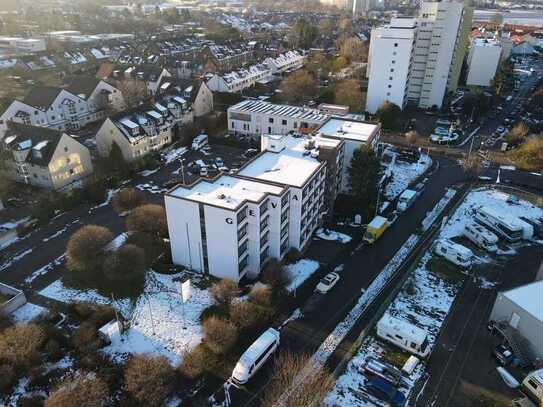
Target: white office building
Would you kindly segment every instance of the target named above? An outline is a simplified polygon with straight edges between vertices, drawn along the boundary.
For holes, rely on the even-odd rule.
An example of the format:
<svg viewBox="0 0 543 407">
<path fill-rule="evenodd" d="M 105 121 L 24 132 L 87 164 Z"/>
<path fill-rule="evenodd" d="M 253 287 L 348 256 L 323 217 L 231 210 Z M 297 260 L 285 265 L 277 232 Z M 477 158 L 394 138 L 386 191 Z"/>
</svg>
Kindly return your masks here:
<svg viewBox="0 0 543 407">
<path fill-rule="evenodd" d="M 195 271 L 238 281 L 245 276 L 253 278 L 257 276 L 268 259 L 273 258 L 282 259 L 290 248 L 303 249 L 309 241 L 313 232 L 321 222 L 325 204 L 326 162 L 320 159 L 318 150 L 313 141 L 298 137 L 273 135 L 262 137 L 262 153 L 244 166 L 235 176 L 222 175 L 212 180 L 201 180 L 191 185 L 176 187 L 165 195 L 165 200 L 173 262 Z M 341 141 L 326 140 L 325 144 L 340 147 Z"/>
<path fill-rule="evenodd" d="M 370 48 L 369 53 L 371 57 L 368 63 L 369 82 L 367 96 L 366 111 L 374 113 L 388 100 L 403 109 L 407 101 L 407 91 L 417 29 L 417 23 L 415 18 L 392 18 L 390 25 L 373 29 L 371 33 Z"/>
<path fill-rule="evenodd" d="M 467 61 L 468 65 L 468 73 L 466 83 L 468 86 L 489 87 L 492 83 L 499 65 L 502 53 L 501 43 L 497 40 L 493 39 L 479 38 L 475 38 L 472 42 L 469 52 Z"/>
<path fill-rule="evenodd" d="M 339 192 L 345 194 L 349 194 L 348 175 L 348 169 L 356 149 L 360 148 L 361 145 L 367 145 L 376 150 L 380 141 L 381 131 L 381 124 L 368 123 L 350 119 L 333 117 L 328 120 L 318 131 L 317 134 L 320 138 L 340 140 L 344 141 L 344 155 L 343 159 L 344 163 L 341 167 L 342 174 L 340 179 L 339 188 Z"/>
<path fill-rule="evenodd" d="M 257 100 L 246 100 L 228 108 L 227 113 L 228 119 L 228 130 L 230 134 L 237 135 L 259 136 L 263 134 L 274 134 L 283 135 L 292 132 L 310 133 L 319 128 L 331 115 L 315 109 L 294 106 L 273 104 L 268 102 Z"/>
<path fill-rule="evenodd" d="M 415 23 L 407 19 L 394 19 L 389 26 L 375 29 L 376 33 L 371 37 L 377 41 L 373 46 L 370 42 L 370 61 L 367 110 L 373 114 L 384 101 L 390 101 L 404 107 L 406 99 L 422 108 L 440 107 L 447 92 L 456 90 L 468 42 L 468 36 L 470 31 L 473 11 L 467 4 L 453 0 L 437 2 L 423 2 Z M 404 69 L 400 69 L 398 77 L 389 73 L 396 73 L 398 64 L 408 68 L 407 76 Z M 400 42 L 406 47 L 406 51 L 400 49 Z M 410 39 L 415 34 L 414 47 Z M 398 41 L 394 41 L 394 35 L 399 35 Z M 405 29 L 410 33 L 398 34 Z"/>
</svg>

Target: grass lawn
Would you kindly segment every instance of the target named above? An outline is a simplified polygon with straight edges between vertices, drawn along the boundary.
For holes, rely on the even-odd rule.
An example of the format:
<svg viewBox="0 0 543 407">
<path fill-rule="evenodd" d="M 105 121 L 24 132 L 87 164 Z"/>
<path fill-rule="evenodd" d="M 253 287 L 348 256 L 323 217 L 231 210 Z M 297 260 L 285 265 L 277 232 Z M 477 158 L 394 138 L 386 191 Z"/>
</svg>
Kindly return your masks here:
<svg viewBox="0 0 543 407">
<path fill-rule="evenodd" d="M 379 341 L 384 351 L 381 356 L 382 360 L 401 369 L 407 360 L 410 356 L 409 353 L 402 350 L 398 347 L 390 345 L 383 341 Z"/>
<path fill-rule="evenodd" d="M 427 263 L 426 268 L 433 273 L 446 280 L 451 281 L 458 281 L 463 280 L 464 276 L 459 268 L 446 260 L 437 256 L 433 256 Z"/>
</svg>

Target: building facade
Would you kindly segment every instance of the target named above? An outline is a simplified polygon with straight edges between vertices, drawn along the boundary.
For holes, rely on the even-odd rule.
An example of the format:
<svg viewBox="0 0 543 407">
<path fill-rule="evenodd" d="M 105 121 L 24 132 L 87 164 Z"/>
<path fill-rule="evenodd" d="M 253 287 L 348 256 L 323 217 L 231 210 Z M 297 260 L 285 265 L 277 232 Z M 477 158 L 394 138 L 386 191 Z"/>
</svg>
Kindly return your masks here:
<svg viewBox="0 0 543 407">
<path fill-rule="evenodd" d="M 12 122 L 9 126 L 6 136 L 2 141 L 2 150 L 7 156 L 5 173 L 7 177 L 17 182 L 28 184 L 42 188 L 60 190 L 80 186 L 93 171 L 90 152 L 88 148 L 66 133 L 56 130 L 26 125 Z"/>
<path fill-rule="evenodd" d="M 422 2 L 417 20 L 405 19 L 394 19 L 389 26 L 375 29 L 375 35 L 372 30 L 372 41 L 376 41 L 375 45 L 370 44 L 370 60 L 367 111 L 374 114 L 383 101 L 390 101 L 403 108 L 407 100 L 425 109 L 436 107 L 441 108 L 445 94 L 456 90 L 468 44 L 469 33 L 471 29 L 473 11 L 468 4 L 452 0 L 437 2 Z M 399 50 L 401 42 L 405 49 Z M 398 64 L 403 64 L 402 68 L 398 68 Z M 398 35 L 398 41 L 393 40 Z"/>
<path fill-rule="evenodd" d="M 487 87 L 491 86 L 500 62 L 502 53 L 502 48 L 499 41 L 492 39 L 475 38 L 472 42 L 469 52 L 467 61 L 468 67 L 468 73 L 466 81 L 466 85 L 470 86 Z"/>
<path fill-rule="evenodd" d="M 142 157 L 149 153 L 161 150 L 172 142 L 173 138 L 183 125 L 193 122 L 193 112 L 190 104 L 180 96 L 165 96 L 164 98 L 150 106 L 139 108 L 133 111 L 123 112 L 108 118 L 101 126 L 95 137 L 98 152 L 101 157 L 108 157 L 114 142 L 118 145 L 125 161 L 130 162 Z"/>
<path fill-rule="evenodd" d="M 308 134 L 318 129 L 330 116 L 329 114 L 318 111 L 320 110 L 286 105 L 278 105 L 263 101 L 255 100 L 246 100 L 229 108 L 227 112 L 228 128 L 229 133 L 235 135 L 245 135 L 257 137 L 263 134 L 269 134 L 284 135 L 293 132 L 300 132 Z"/>
<path fill-rule="evenodd" d="M 245 276 L 256 278 L 269 258 L 282 259 L 291 247 L 301 251 L 308 243 L 314 230 L 320 225 L 326 206 L 326 160 L 321 158 L 315 144 L 308 144 L 308 140 L 291 136 L 262 136 L 262 153 L 243 166 L 235 176 L 221 175 L 212 180 L 200 180 L 190 186 L 178 186 L 166 194 L 165 201 L 173 261 L 192 270 L 238 281 Z M 333 157 L 338 156 L 342 141 L 327 140 L 327 148 L 338 148 Z"/>
<path fill-rule="evenodd" d="M 103 119 L 108 105 L 118 109 L 124 108 L 124 100 L 120 91 L 112 85 L 104 81 L 87 77 L 76 78 L 67 88 L 39 87 L 34 87 L 22 101 L 14 100 L 0 116 L 0 141 L 3 137 L 8 128 L 8 123 L 11 121 L 33 126 L 50 128 L 62 131 L 76 131 L 90 123 Z"/>
</svg>

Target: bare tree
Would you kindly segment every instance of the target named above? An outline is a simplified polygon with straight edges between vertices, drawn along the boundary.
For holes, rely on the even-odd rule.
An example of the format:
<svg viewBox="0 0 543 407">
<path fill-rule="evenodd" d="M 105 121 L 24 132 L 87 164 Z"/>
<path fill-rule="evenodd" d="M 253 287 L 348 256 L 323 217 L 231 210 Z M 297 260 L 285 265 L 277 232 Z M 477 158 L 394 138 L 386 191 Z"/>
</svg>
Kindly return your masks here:
<svg viewBox="0 0 543 407">
<path fill-rule="evenodd" d="M 364 100 L 364 96 L 360 88 L 359 82 L 353 79 L 341 81 L 336 87 L 335 90 L 335 95 L 334 100 L 336 104 L 346 105 L 349 106 L 350 110 L 354 112 L 360 112 L 364 110 L 364 106 L 365 102 Z"/>
<path fill-rule="evenodd" d="M 261 405 L 264 407 L 270 407 L 275 406 L 278 400 L 283 396 L 284 405 L 291 407 L 309 407 L 319 405 L 332 387 L 334 382 L 333 377 L 323 368 L 316 368 L 306 378 L 302 383 L 295 383 L 297 376 L 310 362 L 310 355 L 295 355 L 288 352 L 284 352 L 275 359 L 272 379 L 267 388 Z"/>
<path fill-rule="evenodd" d="M 309 71 L 302 69 L 290 74 L 281 84 L 280 88 L 282 93 L 282 97 L 287 101 L 294 102 L 306 102 L 316 96 L 317 92 L 317 84 L 315 78 Z"/>
<path fill-rule="evenodd" d="M 469 156 L 464 160 L 463 165 L 463 169 L 466 175 L 469 179 L 476 179 L 480 173 L 481 169 L 481 161 L 480 157 L 474 154 L 470 156 Z"/>
<path fill-rule="evenodd" d="M 49 397 L 45 402 L 44 407 L 101 407 L 105 405 L 108 398 L 108 386 L 99 378 L 81 374 L 74 378 L 68 379 L 61 383 L 57 389 L 51 393 Z"/>
<path fill-rule="evenodd" d="M 233 280 L 225 278 L 214 284 L 211 288 L 211 293 L 214 299 L 218 304 L 223 305 L 229 305 L 232 301 L 239 293 L 239 289 L 237 285 Z"/>
<path fill-rule="evenodd" d="M 510 130 L 507 136 L 507 141 L 511 143 L 517 144 L 521 143 L 525 140 L 529 133 L 530 129 L 528 125 L 524 121 L 520 121 L 514 126 Z"/>
<path fill-rule="evenodd" d="M 119 83 L 118 87 L 122 94 L 126 105 L 127 109 L 132 109 L 140 105 L 141 102 L 148 98 L 149 94 L 146 84 L 142 81 L 135 79 L 125 79 Z"/>
<path fill-rule="evenodd" d="M 116 194 L 114 196 L 112 200 L 112 206 L 115 211 L 120 214 L 125 212 L 130 211 L 143 204 L 145 200 L 143 194 L 139 191 L 133 188 L 123 188 Z"/>
<path fill-rule="evenodd" d="M 182 363 L 179 367 L 181 374 L 188 378 L 192 380 L 196 379 L 201 376 L 204 372 L 206 367 L 206 350 L 203 346 L 199 345 L 194 348 L 190 351 L 184 351 L 182 358 Z"/>
<path fill-rule="evenodd" d="M 173 389 L 174 375 L 174 370 L 168 361 L 165 357 L 156 357 L 149 355 L 141 355 L 132 357 L 125 367 L 124 377 L 125 381 L 125 390 L 138 402 L 142 405 L 157 406 L 162 405 Z"/>
<path fill-rule="evenodd" d="M 16 324 L 4 330 L 0 335 L 0 360 L 7 362 L 12 366 L 19 370 L 27 369 L 37 364 L 41 360 L 40 352 L 41 348 L 45 342 L 46 336 L 44 330 L 39 326 L 35 324 Z"/>
<path fill-rule="evenodd" d="M 95 225 L 86 225 L 73 234 L 68 243 L 66 254 L 67 266 L 70 271 L 90 271 L 99 268 L 102 264 L 105 246 L 113 240 L 113 234 L 106 228 Z"/>
<path fill-rule="evenodd" d="M 418 134 L 416 130 L 412 130 L 408 132 L 407 132 L 405 136 L 407 142 L 412 145 L 416 144 L 418 138 Z"/>
<path fill-rule="evenodd" d="M 227 320 L 212 316 L 204 321 L 203 325 L 204 335 L 204 343 L 211 351 L 217 354 L 224 354 L 228 352 L 235 343 L 238 337 L 237 329 L 235 325 Z"/>
<path fill-rule="evenodd" d="M 349 37 L 340 41 L 339 45 L 340 53 L 343 57 L 347 58 L 349 61 L 366 62 L 368 57 L 368 49 L 366 45 L 359 38 L 355 37 Z"/>
</svg>

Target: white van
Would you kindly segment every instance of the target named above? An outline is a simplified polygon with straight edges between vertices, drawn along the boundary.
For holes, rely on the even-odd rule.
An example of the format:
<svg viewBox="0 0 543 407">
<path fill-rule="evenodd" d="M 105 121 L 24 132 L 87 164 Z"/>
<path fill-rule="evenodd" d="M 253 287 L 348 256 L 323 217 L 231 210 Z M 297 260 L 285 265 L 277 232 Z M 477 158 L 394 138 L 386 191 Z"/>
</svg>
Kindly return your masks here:
<svg viewBox="0 0 543 407">
<path fill-rule="evenodd" d="M 463 234 L 467 238 L 475 244 L 480 247 L 490 252 L 496 252 L 497 250 L 498 237 L 493 233 L 481 225 L 474 223 L 470 223 L 465 226 Z"/>
<path fill-rule="evenodd" d="M 435 246 L 434 251 L 436 254 L 441 256 L 448 260 L 454 264 L 460 267 L 467 268 L 471 267 L 473 258 L 474 257 L 472 251 L 464 246 L 447 239 L 443 239 L 438 241 Z"/>
<path fill-rule="evenodd" d="M 418 195 L 417 191 L 408 189 L 407 189 L 402 192 L 403 193 L 399 196 L 396 208 L 398 211 L 402 212 L 408 209 L 413 203 L 416 199 Z"/>
<path fill-rule="evenodd" d="M 208 144 L 208 136 L 205 134 L 201 134 L 194 138 L 194 139 L 192 143 L 192 150 L 198 150 L 204 146 Z"/>
<path fill-rule="evenodd" d="M 272 328 L 268 328 L 244 353 L 234 368 L 232 375 L 232 380 L 235 385 L 242 385 L 248 382 L 248 381 L 269 358 L 277 348 L 280 342 L 280 333 L 276 330 Z"/>
<path fill-rule="evenodd" d="M 426 331 L 416 326 L 388 315 L 384 315 L 377 324 L 377 335 L 381 338 L 419 357 L 424 358 L 429 355 L 430 349 L 428 335 Z"/>
<path fill-rule="evenodd" d="M 538 406 L 543 406 L 543 369 L 539 369 L 528 374 L 522 382 L 522 390 L 525 395 L 529 398 Z"/>
</svg>

